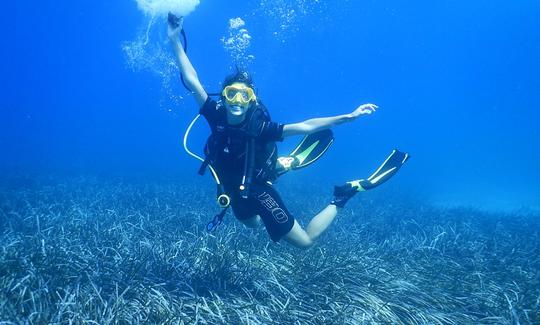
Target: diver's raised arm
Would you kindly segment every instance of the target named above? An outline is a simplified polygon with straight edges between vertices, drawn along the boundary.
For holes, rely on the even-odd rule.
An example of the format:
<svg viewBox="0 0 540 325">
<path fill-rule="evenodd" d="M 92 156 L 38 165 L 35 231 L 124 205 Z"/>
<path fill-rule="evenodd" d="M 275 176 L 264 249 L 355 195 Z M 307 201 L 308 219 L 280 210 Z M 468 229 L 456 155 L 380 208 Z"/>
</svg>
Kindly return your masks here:
<svg viewBox="0 0 540 325">
<path fill-rule="evenodd" d="M 179 36 L 183 26 L 183 17 L 177 17 L 169 13 L 168 26 L 168 36 L 170 40 L 178 62 L 180 71 L 186 85 L 191 91 L 199 107 L 202 107 L 207 100 L 208 96 L 201 84 L 199 80 L 196 72 L 185 52 L 180 41 Z"/>
<path fill-rule="evenodd" d="M 302 122 L 290 124 L 286 124 L 283 129 L 283 137 L 302 134 L 307 134 L 327 129 L 340 124 L 353 121 L 362 115 L 373 113 L 379 107 L 373 104 L 365 104 L 361 105 L 351 113 L 347 114 L 329 117 L 317 118 L 306 120 Z"/>
</svg>

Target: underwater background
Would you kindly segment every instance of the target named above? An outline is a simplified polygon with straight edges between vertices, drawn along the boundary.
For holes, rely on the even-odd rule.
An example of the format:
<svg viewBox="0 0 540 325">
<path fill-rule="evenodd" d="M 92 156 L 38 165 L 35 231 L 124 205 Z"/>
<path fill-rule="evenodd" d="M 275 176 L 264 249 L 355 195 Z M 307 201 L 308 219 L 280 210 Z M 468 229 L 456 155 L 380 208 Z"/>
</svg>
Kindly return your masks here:
<svg viewBox="0 0 540 325">
<path fill-rule="evenodd" d="M 269 324 L 540 324 L 540 135 L 538 130 L 540 93 L 540 3 L 536 1 L 326 1 L 306 0 L 208 1 L 94 1 L 5 2 L 0 21 L 2 29 L 0 135 L 0 323 L 178 323 Z M 265 230 L 245 229 L 229 213 L 222 228 L 208 235 L 203 227 L 219 210 L 214 200 L 215 185 L 209 175 L 197 176 L 199 162 L 190 158 L 181 147 L 182 136 L 198 109 L 181 83 L 166 35 L 166 23 L 161 11 L 169 6 L 189 13 L 184 20 L 189 55 L 207 92 L 219 92 L 221 81 L 238 65 L 252 71 L 258 94 L 276 122 L 291 123 L 309 118 L 349 113 L 362 103 L 376 103 L 380 108 L 376 113 L 334 128 L 335 143 L 324 157 L 308 168 L 284 176 L 276 186 L 290 209 L 303 226 L 331 200 L 332 185 L 368 176 L 394 148 L 409 152 L 412 157 L 392 180 L 371 192 L 358 194 L 314 247 L 306 251 L 270 242 Z M 201 121 L 191 134 L 190 147 L 200 153 L 210 129 Z M 279 146 L 284 155 L 300 140 L 292 137 Z"/>
</svg>

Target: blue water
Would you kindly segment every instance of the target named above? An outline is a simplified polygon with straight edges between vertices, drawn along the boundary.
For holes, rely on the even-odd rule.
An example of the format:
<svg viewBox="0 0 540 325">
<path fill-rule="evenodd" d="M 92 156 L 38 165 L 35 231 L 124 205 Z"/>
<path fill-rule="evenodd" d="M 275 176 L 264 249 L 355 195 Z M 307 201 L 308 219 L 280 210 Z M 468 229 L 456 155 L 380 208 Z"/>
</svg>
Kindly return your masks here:
<svg viewBox="0 0 540 325">
<path fill-rule="evenodd" d="M 366 176 L 395 147 L 410 152 L 413 158 L 390 185 L 404 195 L 412 195 L 428 202 L 443 205 L 470 205 L 491 210 L 536 209 L 540 207 L 540 137 L 538 133 L 540 90 L 540 4 L 536 1 L 444 1 L 440 2 L 380 1 L 341 1 L 333 2 L 297 1 L 265 1 L 265 7 L 259 9 L 259 2 L 202 0 L 198 8 L 184 20 L 189 40 L 189 55 L 208 91 L 219 90 L 219 83 L 234 64 L 220 39 L 226 35 L 229 18 L 242 17 L 252 38 L 248 52 L 256 57 L 250 66 L 260 95 L 278 122 L 289 123 L 313 117 L 347 113 L 362 103 L 371 102 L 381 106 L 375 115 L 335 128 L 336 143 L 326 157 L 309 171 L 325 182 L 336 183 Z M 197 109 L 193 99 L 171 100 L 171 94 L 186 95 L 177 79 L 165 87 L 161 76 L 148 70 L 135 71 L 129 67 L 122 45 L 135 39 L 146 27 L 148 20 L 137 8 L 135 1 L 90 1 L 86 0 L 3 4 L 2 22 L 0 150 L 0 165 L 4 174 L 25 173 L 44 174 L 48 173 L 146 175 L 194 177 L 198 164 L 181 151 L 180 138 Z M 167 48 L 164 21 L 158 20 L 149 41 Z M 203 143 L 206 131 L 204 125 L 195 134 L 194 143 Z M 286 16 L 278 9 L 279 5 L 297 14 Z"/>
</svg>

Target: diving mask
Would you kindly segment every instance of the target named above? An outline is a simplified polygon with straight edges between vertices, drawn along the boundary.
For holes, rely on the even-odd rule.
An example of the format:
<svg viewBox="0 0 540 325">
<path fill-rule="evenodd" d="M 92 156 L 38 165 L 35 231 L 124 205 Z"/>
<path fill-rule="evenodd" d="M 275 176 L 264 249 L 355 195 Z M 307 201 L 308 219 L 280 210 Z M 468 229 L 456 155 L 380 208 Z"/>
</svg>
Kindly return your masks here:
<svg viewBox="0 0 540 325">
<path fill-rule="evenodd" d="M 222 95 L 225 99 L 229 105 L 237 105 L 244 106 L 250 103 L 251 101 L 256 100 L 255 94 L 252 88 L 249 87 L 242 83 L 234 83 L 234 84 L 227 86 L 223 89 Z"/>
</svg>

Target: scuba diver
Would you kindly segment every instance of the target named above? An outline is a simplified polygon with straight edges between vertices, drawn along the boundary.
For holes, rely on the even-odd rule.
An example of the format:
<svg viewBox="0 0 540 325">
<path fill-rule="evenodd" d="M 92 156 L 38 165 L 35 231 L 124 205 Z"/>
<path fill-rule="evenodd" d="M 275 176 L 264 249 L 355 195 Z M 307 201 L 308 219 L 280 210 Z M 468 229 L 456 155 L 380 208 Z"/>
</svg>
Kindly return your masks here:
<svg viewBox="0 0 540 325">
<path fill-rule="evenodd" d="M 304 167 L 316 160 L 327 150 L 333 140 L 330 128 L 340 124 L 353 121 L 362 116 L 374 113 L 378 107 L 373 104 L 363 104 L 350 113 L 336 116 L 309 119 L 298 123 L 282 124 L 272 121 L 267 110 L 255 92 L 253 81 L 247 72 L 239 70 L 224 80 L 219 100 L 213 100 L 203 87 L 192 65 L 180 40 L 180 35 L 183 31 L 183 18 L 168 14 L 168 34 L 179 65 L 182 81 L 194 97 L 199 107 L 199 114 L 205 117 L 211 129 L 211 134 L 204 149 L 205 158 L 200 158 L 187 149 L 186 138 L 195 120 L 190 125 L 184 139 L 184 146 L 187 152 L 202 161 L 201 174 L 208 168 L 212 173 L 218 185 L 218 201 L 224 209 L 208 226 L 208 230 L 212 230 L 222 220 L 228 206 L 230 205 L 236 218 L 248 227 L 256 227 L 263 223 L 271 239 L 276 242 L 282 239 L 296 247 L 303 248 L 311 247 L 320 235 L 328 228 L 338 213 L 355 194 L 378 186 L 395 174 L 408 158 L 408 154 L 395 150 L 369 178 L 352 181 L 334 188 L 334 197 L 324 209 L 312 218 L 307 227 L 303 228 L 288 210 L 272 183 L 278 176 L 290 170 Z M 276 143 L 295 135 L 305 135 L 304 139 L 288 157 L 278 158 Z"/>
</svg>

